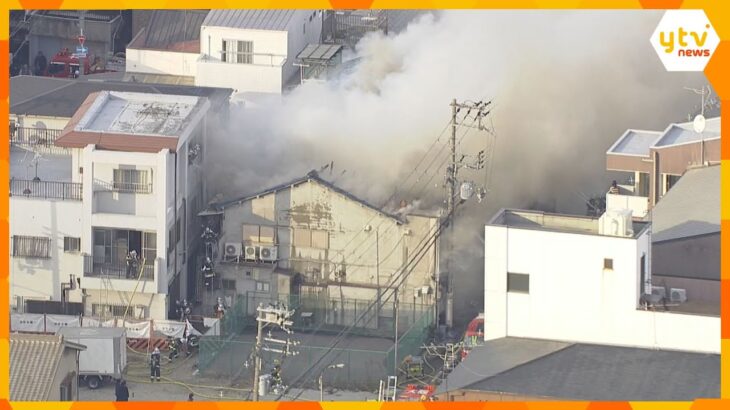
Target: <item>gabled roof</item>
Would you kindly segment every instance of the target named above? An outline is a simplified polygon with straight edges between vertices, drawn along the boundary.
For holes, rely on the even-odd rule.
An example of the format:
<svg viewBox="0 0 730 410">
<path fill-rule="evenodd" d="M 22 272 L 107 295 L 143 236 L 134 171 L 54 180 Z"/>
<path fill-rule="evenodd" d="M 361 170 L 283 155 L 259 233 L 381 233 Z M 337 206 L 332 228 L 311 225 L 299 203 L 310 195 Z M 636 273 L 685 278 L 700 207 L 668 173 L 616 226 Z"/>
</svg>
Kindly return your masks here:
<svg viewBox="0 0 730 410">
<path fill-rule="evenodd" d="M 79 350 L 85 350 L 85 346 L 66 341 L 59 335 L 10 334 L 10 401 L 47 401 L 51 391 L 54 377 L 65 349 L 69 348 Z"/>
<path fill-rule="evenodd" d="M 472 383 L 457 389 L 471 391 L 497 392 L 532 397 L 547 397 L 559 399 L 602 401 L 691 401 L 697 398 L 711 398 L 720 396 L 720 355 L 576 343 L 563 348 L 553 349 L 548 345 L 557 343 L 552 341 L 533 341 L 534 346 L 546 345 L 539 352 L 536 348 L 534 358 L 497 372 L 473 374 Z M 506 359 L 491 355 L 487 357 L 474 355 L 481 347 L 475 347 L 458 367 L 476 367 L 485 360 L 502 362 Z M 523 339 L 507 338 L 494 341 L 503 340 L 503 354 L 514 355 L 507 345 L 518 343 Z M 455 390 L 449 381 L 448 391 Z"/>
<path fill-rule="evenodd" d="M 242 29 L 284 31 L 288 26 L 290 21 L 297 11 L 293 9 L 222 9 L 210 11 L 202 24 L 203 26 L 224 27 Z"/>
<path fill-rule="evenodd" d="M 652 211 L 652 242 L 659 242 L 720 232 L 721 220 L 720 210 L 721 192 L 721 179 L 720 164 L 708 167 L 698 168 L 688 170 L 657 204 Z"/>
<path fill-rule="evenodd" d="M 127 48 L 161 50 L 178 52 L 195 53 L 200 53 L 200 28 L 208 13 L 208 10 L 153 10 L 147 25 L 132 41 Z"/>
<path fill-rule="evenodd" d="M 220 210 L 241 204 L 250 200 L 309 182 L 314 182 L 319 184 L 352 200 L 400 223 L 404 222 L 400 217 L 394 214 L 388 213 L 364 200 L 359 198 L 352 194 L 319 177 L 318 173 L 313 170 L 304 176 L 269 188 L 258 192 L 223 202 L 212 204 L 211 207 L 215 209 Z M 210 209 L 202 212 L 202 214 L 210 214 Z"/>
</svg>

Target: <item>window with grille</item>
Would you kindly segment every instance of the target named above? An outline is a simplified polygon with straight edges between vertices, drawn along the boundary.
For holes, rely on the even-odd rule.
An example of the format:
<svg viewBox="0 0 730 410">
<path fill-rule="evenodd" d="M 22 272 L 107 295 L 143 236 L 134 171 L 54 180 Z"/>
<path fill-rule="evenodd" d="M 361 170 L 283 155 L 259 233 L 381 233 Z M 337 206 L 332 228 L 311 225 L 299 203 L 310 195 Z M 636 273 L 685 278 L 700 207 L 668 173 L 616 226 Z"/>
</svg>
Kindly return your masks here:
<svg viewBox="0 0 730 410">
<path fill-rule="evenodd" d="M 92 304 L 92 316 L 99 316 L 124 317 L 126 311 L 128 317 L 145 318 L 145 306 L 131 306 L 127 310 L 127 305 L 116 305 L 96 304 Z"/>
<path fill-rule="evenodd" d="M 222 282 L 222 286 L 224 290 L 235 290 L 236 288 L 236 281 L 234 280 L 223 279 Z"/>
<path fill-rule="evenodd" d="M 149 183 L 148 173 L 146 170 L 126 169 L 113 169 L 113 189 L 120 192 L 143 193 L 151 193 L 151 183 Z"/>
<path fill-rule="evenodd" d="M 604 258 L 604 269 L 608 270 L 612 270 L 613 268 L 613 259 L 609 258 Z"/>
<path fill-rule="evenodd" d="M 79 252 L 80 250 L 80 238 L 76 237 L 64 237 L 64 252 Z"/>
<path fill-rule="evenodd" d="M 267 282 L 256 282 L 256 291 L 261 292 L 269 292 L 270 290 L 270 284 Z"/>
<path fill-rule="evenodd" d="M 245 64 L 253 64 L 253 41 L 229 40 L 222 40 L 221 61 L 230 63 Z"/>
<path fill-rule="evenodd" d="M 50 238 L 45 237 L 23 236 L 13 236 L 13 256 L 35 258 L 50 258 Z"/>
</svg>

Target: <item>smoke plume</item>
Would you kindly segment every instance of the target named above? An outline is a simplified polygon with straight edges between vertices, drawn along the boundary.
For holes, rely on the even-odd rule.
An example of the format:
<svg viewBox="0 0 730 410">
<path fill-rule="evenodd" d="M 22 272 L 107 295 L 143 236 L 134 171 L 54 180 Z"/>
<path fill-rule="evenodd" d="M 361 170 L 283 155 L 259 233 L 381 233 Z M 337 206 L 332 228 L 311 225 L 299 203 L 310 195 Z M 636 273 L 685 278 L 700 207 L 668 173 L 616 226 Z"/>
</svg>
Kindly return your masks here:
<svg viewBox="0 0 730 410">
<path fill-rule="evenodd" d="M 466 318 L 478 312 L 483 303 L 483 226 L 499 208 L 542 206 L 561 212 L 585 213 L 586 205 L 580 196 L 604 193 L 614 176 L 605 171 L 605 151 L 628 128 L 663 130 L 669 122 L 684 121 L 699 97 L 683 89 L 687 86 L 700 87 L 706 82 L 702 73 L 667 73 L 648 41 L 662 14 L 654 11 L 468 11 L 446 11 L 420 17 L 398 35 L 371 34 L 356 46 L 357 64 L 335 81 L 305 83 L 287 95 L 233 112 L 231 123 L 212 139 L 210 161 L 217 166 L 210 175 L 211 192 L 230 197 L 246 194 L 332 164 L 320 175 L 372 202 L 381 205 L 397 191 L 388 205 L 397 210 L 400 200 L 419 200 L 423 209 L 443 206 L 443 166 L 439 156 L 429 170 L 430 155 L 419 168 L 415 167 L 450 119 L 450 100 L 494 100 L 491 116 L 496 133 L 496 146 L 487 133 L 474 131 L 465 137 L 459 150 L 468 155 L 488 147 L 491 173 L 464 171 L 463 176 L 481 184 L 487 182 L 488 194 L 484 203 L 467 203 L 456 226 L 456 316 Z M 429 155 L 448 143 L 446 131 Z"/>
</svg>

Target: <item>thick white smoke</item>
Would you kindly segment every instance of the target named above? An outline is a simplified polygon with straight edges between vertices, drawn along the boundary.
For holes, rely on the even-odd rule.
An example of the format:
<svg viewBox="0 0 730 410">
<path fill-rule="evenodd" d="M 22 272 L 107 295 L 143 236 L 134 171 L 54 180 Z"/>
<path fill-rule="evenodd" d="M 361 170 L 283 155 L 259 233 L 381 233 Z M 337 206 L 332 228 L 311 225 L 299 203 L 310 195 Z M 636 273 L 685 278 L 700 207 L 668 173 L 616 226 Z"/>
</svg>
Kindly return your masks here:
<svg viewBox="0 0 730 410">
<path fill-rule="evenodd" d="M 586 208 L 578 193 L 593 194 L 604 192 L 613 176 L 605 172 L 605 151 L 626 128 L 663 129 L 669 122 L 683 120 L 699 98 L 682 87 L 700 86 L 706 82 L 702 74 L 666 73 L 648 41 L 662 13 L 650 11 L 611 12 L 521 11 L 447 11 L 421 18 L 397 36 L 369 35 L 357 45 L 356 54 L 360 59 L 353 72 L 334 82 L 304 84 L 282 98 L 234 113 L 231 125 L 211 143 L 212 163 L 217 164 L 209 182 L 213 192 L 229 197 L 252 192 L 333 162 L 335 168 L 322 176 L 379 205 L 397 188 L 403 194 L 414 182 L 404 179 L 449 120 L 451 99 L 494 99 L 492 117 L 498 136 L 490 189 L 485 205 L 470 204 L 457 227 L 461 255 L 458 286 L 466 292 L 457 298 L 466 317 L 482 305 L 483 246 L 479 240 L 483 225 L 500 207 L 525 207 L 535 203 L 554 205 L 558 211 L 584 213 Z M 423 206 L 439 205 L 444 196 L 439 174 L 421 196 L 399 199 L 423 200 Z M 474 132 L 462 145 L 467 154 L 483 149 L 487 137 Z M 444 168 L 429 170 L 443 175 Z"/>
</svg>

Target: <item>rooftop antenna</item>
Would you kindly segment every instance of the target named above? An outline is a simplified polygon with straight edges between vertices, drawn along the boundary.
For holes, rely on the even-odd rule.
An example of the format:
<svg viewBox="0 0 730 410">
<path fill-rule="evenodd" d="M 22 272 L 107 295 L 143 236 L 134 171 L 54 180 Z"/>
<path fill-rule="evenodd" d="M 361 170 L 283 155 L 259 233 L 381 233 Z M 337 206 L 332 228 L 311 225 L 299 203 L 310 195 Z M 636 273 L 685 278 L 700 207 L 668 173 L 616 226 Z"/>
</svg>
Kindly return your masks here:
<svg viewBox="0 0 730 410">
<path fill-rule="evenodd" d="M 685 90 L 691 91 L 701 96 L 701 102 L 700 113 L 694 117 L 693 122 L 693 127 L 696 133 L 701 133 L 704 131 L 706 123 L 705 119 L 704 114 L 706 103 L 706 97 L 708 100 L 712 92 L 709 86 L 704 86 L 700 89 L 696 89 L 689 87 L 684 87 Z"/>
</svg>

